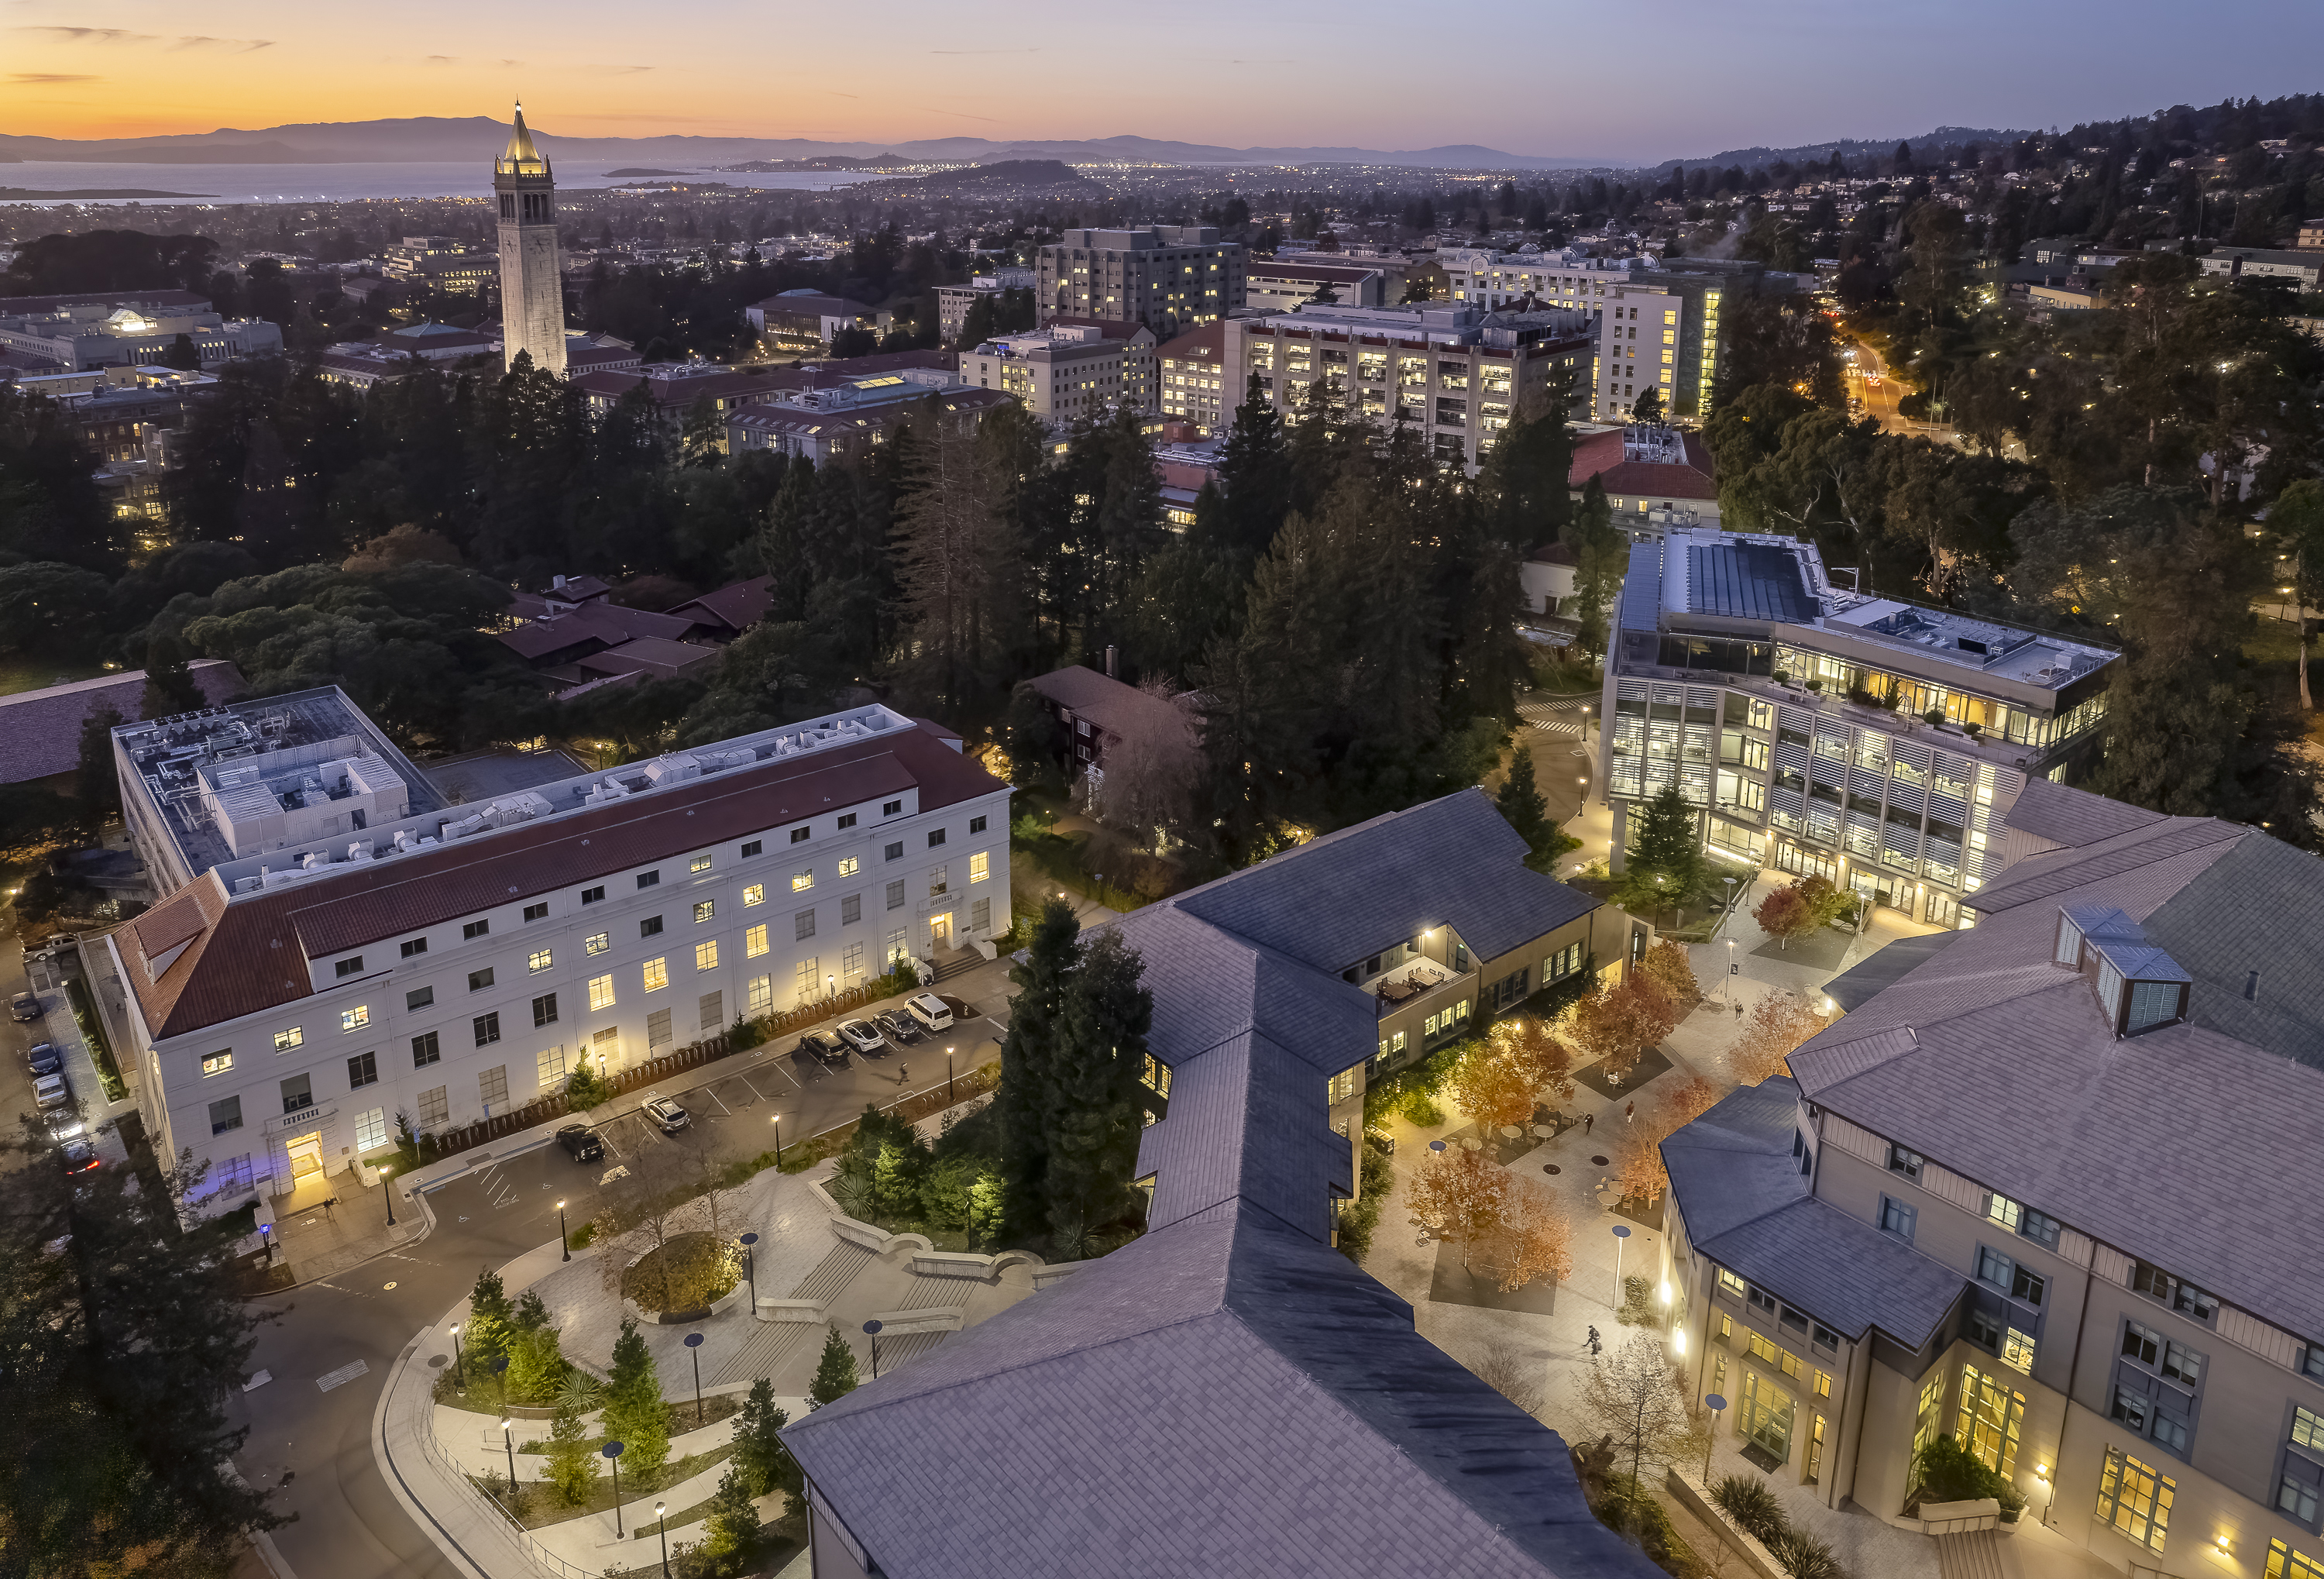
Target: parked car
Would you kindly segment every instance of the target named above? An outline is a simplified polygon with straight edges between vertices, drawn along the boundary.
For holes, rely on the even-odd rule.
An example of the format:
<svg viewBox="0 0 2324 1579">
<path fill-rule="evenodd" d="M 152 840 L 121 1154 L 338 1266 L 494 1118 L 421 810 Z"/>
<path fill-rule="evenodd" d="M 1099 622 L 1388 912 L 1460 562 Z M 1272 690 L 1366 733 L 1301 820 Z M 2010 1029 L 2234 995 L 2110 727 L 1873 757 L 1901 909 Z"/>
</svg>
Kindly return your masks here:
<svg viewBox="0 0 2324 1579">
<path fill-rule="evenodd" d="M 859 1054 L 869 1056 L 887 1050 L 887 1044 L 877 1027 L 865 1019 L 851 1019 L 841 1022 L 837 1029 L 840 1036 Z"/>
<path fill-rule="evenodd" d="M 44 1042 L 36 1044 L 27 1049 L 25 1057 L 31 1071 L 37 1076 L 56 1074 L 62 1067 L 61 1053 L 51 1044 Z"/>
<path fill-rule="evenodd" d="M 586 1124 L 570 1124 L 560 1128 L 556 1133 L 557 1141 L 574 1161 L 585 1163 L 599 1159 L 604 1156 L 604 1146 L 601 1139 Z"/>
<path fill-rule="evenodd" d="M 93 1170 L 100 1167 L 100 1160 L 93 1144 L 86 1139 L 76 1139 L 67 1142 L 60 1149 L 59 1157 L 63 1171 L 69 1175 Z"/>
<path fill-rule="evenodd" d="M 891 1010 L 881 1011 L 873 1016 L 873 1020 L 886 1036 L 897 1043 L 908 1044 L 921 1040 L 926 1034 L 908 1014 Z"/>
<path fill-rule="evenodd" d="M 35 1020 L 40 1016 L 41 1009 L 38 998 L 31 993 L 23 993 L 14 996 L 11 1004 L 12 1018 L 18 1022 L 26 1022 Z"/>
<path fill-rule="evenodd" d="M 843 1067 L 848 1062 L 848 1043 L 830 1030 L 809 1032 L 800 1039 L 797 1051 L 800 1054 L 813 1057 L 827 1066 Z"/>
<path fill-rule="evenodd" d="M 88 1131 L 86 1122 L 77 1111 L 68 1106 L 47 1113 L 42 1117 L 51 1141 L 61 1142 L 83 1137 Z"/>
<path fill-rule="evenodd" d="M 72 1101 L 69 1086 L 61 1072 L 39 1077 L 35 1080 L 34 1088 L 37 1106 L 43 1110 L 64 1106 Z"/>
<path fill-rule="evenodd" d="M 645 1101 L 641 1110 L 650 1121 L 657 1124 L 664 1134 L 673 1134 L 688 1127 L 691 1120 L 687 1111 L 672 1099 L 661 1096 L 651 1096 Z"/>
<path fill-rule="evenodd" d="M 912 1018 L 931 1033 L 950 1029 L 954 1022 L 954 1016 L 950 1008 L 940 996 L 930 993 L 921 993 L 907 1000 L 906 1009 Z"/>
</svg>

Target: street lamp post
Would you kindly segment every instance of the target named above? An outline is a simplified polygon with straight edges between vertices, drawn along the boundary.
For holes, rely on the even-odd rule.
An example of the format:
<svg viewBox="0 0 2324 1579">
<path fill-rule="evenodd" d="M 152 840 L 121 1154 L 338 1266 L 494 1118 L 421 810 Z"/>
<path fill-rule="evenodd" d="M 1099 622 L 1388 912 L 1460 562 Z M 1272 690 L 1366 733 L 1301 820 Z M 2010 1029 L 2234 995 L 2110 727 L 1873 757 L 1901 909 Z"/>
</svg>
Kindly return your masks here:
<svg viewBox="0 0 2324 1579">
<path fill-rule="evenodd" d="M 503 1431 L 507 1456 L 510 1490 L 510 1506 L 512 1518 L 517 1516 L 517 1477 L 513 1461 L 512 1438 L 512 1418 L 504 1417 L 500 1423 Z"/>
<path fill-rule="evenodd" d="M 703 1423 L 703 1405 L 699 1371 L 699 1348 L 704 1341 L 704 1335 L 699 1330 L 687 1334 L 684 1342 L 692 1361 L 696 1402 L 697 1427 Z"/>
<path fill-rule="evenodd" d="M 757 1297 L 755 1290 L 755 1245 L 759 1241 L 759 1235 L 753 1232 L 740 1235 L 739 1242 L 744 1249 L 746 1256 L 746 1270 L 752 1298 L 752 1309 L 754 1318 L 757 1307 Z"/>
<path fill-rule="evenodd" d="M 571 1259 L 566 1214 L 567 1201 L 559 1200 L 557 1204 L 560 1225 L 560 1239 L 563 1260 L 568 1262 Z"/>
<path fill-rule="evenodd" d="M 383 1167 L 378 1170 L 385 1192 L 387 1214 L 387 1225 L 392 1226 L 395 1222 L 392 1206 L 392 1165 Z"/>
<path fill-rule="evenodd" d="M 779 1114 L 771 1115 L 770 1122 L 775 1131 L 775 1156 L 777 1168 L 779 1172 L 781 1166 L 781 1142 L 779 1130 Z"/>
<path fill-rule="evenodd" d="M 956 1100 L 956 1091 L 954 1086 L 954 1048 L 949 1045 L 946 1049 L 947 1062 L 947 1106 L 952 1105 Z"/>
<path fill-rule="evenodd" d="M 459 1339 L 459 1326 L 456 1323 L 449 1329 L 455 1347 L 456 1378 L 460 1388 L 465 1391 L 465 1369 L 463 1351 Z"/>
<path fill-rule="evenodd" d="M 883 1330 L 883 1324 L 875 1318 L 864 1323 L 862 1330 L 870 1337 L 872 1365 L 872 1380 L 876 1381 L 879 1372 L 878 1334 Z"/>
<path fill-rule="evenodd" d="M 1631 1230 L 1627 1224 L 1618 1224 L 1612 1226 L 1610 1231 L 1617 1242 L 1617 1262 L 1614 1305 L 1618 1310 L 1625 1302 L 1621 1270 L 1624 1248 L 1628 1238 L 1631 1236 Z"/>
<path fill-rule="evenodd" d="M 611 1465 L 613 1483 L 613 1510 L 615 1515 L 617 1538 L 624 1534 L 622 1519 L 622 1501 L 620 1491 L 618 1461 L 626 1445 L 617 1440 L 607 1440 L 600 1450 Z"/>
<path fill-rule="evenodd" d="M 1728 1401 L 1721 1394 L 1712 1393 L 1705 1396 L 1704 1401 L 1713 1415 L 1711 1432 L 1707 1434 L 1705 1463 L 1703 1474 L 1705 1488 L 1708 1491 L 1712 1448 L 1714 1445 L 1719 1417 L 1728 1406 Z"/>
<path fill-rule="evenodd" d="M 666 1519 L 667 1503 L 658 1501 L 654 1509 L 660 1542 L 662 1568 L 665 1579 L 669 1579 L 669 1554 Z"/>
</svg>

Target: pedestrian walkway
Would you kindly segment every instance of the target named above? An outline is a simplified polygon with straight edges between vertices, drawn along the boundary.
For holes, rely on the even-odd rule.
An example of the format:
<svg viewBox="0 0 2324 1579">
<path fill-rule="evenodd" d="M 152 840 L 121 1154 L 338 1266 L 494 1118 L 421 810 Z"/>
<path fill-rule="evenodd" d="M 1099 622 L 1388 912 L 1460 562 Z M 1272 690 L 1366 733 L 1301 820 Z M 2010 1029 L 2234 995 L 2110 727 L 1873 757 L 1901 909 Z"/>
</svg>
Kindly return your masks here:
<svg viewBox="0 0 2324 1579">
<path fill-rule="evenodd" d="M 423 1201 L 397 1200 L 393 1224 L 387 1223 L 390 1185 L 380 1180 L 365 1186 L 357 1168 L 339 1173 L 308 1175 L 298 1189 L 270 1203 L 274 1218 L 270 1233 L 277 1263 L 287 1267 L 292 1285 L 330 1278 L 426 1236 L 432 1226 L 432 1213 Z"/>
</svg>

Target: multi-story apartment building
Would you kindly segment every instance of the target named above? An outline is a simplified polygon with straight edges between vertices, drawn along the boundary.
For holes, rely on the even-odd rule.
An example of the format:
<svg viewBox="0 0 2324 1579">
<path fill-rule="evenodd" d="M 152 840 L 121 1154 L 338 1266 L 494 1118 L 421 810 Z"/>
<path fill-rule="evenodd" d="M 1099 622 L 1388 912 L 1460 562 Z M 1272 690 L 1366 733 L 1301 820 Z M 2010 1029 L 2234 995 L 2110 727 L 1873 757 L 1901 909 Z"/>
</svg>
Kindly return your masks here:
<svg viewBox="0 0 2324 1579">
<path fill-rule="evenodd" d="M 1247 267 L 1245 306 L 1252 310 L 1288 310 L 1327 296 L 1333 303 L 1351 306 L 1378 306 L 1388 301 L 1387 273 L 1379 264 L 1341 262 L 1335 254 L 1305 254 L 1295 256 L 1277 255 L 1250 259 Z"/>
<path fill-rule="evenodd" d="M 1593 478 L 1606 493 L 1613 523 L 1637 541 L 1656 538 L 1671 528 L 1720 524 L 1720 513 L 1713 457 L 1700 432 L 1661 424 L 1632 423 L 1575 438 L 1569 476 L 1576 500 Z"/>
<path fill-rule="evenodd" d="M 941 340 L 948 346 L 956 344 L 964 328 L 970 309 L 980 298 L 996 298 L 1010 291 L 1031 291 L 1036 281 L 1032 269 L 1009 264 L 989 273 L 975 275 L 968 285 L 948 285 L 936 287 Z"/>
<path fill-rule="evenodd" d="M 736 1019 L 812 1003 L 908 957 L 934 957 L 1009 928 L 1008 790 L 937 725 L 873 706 L 454 807 L 334 688 L 121 727 L 113 738 L 138 848 L 191 877 L 107 940 L 127 995 L 145 1124 L 161 1150 L 211 1164 L 201 1210 L 239 1205 L 264 1178 L 278 1194 L 309 1171 L 337 1171 L 392 1144 L 392 1114 L 429 1131 L 466 1123 L 558 1089 L 585 1059 L 611 1072 L 718 1032 Z"/>
<path fill-rule="evenodd" d="M 2209 819 L 2163 817 L 2035 779 L 2006 818 L 2016 861 L 1984 891 L 1977 929 L 1895 942 L 1829 986 L 1844 1016 L 1791 1056 L 1794 1076 L 1737 1092 L 1664 1144 L 1673 1190 L 1665 1268 L 1692 1392 L 1729 1400 L 1724 1427 L 1764 1468 L 1835 1509 L 1845 1500 L 1884 1519 L 1902 1515 L 1916 1449 L 1946 1435 L 2024 1494 L 2028 1518 L 2130 1574 L 2294 1579 L 2324 1572 L 2324 1273 L 2308 1249 L 2324 1199 L 2310 1157 L 2324 1114 L 2324 1023 L 2315 1011 L 2310 923 L 2324 916 L 2324 864 L 2256 829 Z"/>
<path fill-rule="evenodd" d="M 1158 409 L 1166 419 L 1194 423 L 1202 438 L 1210 438 L 1232 424 L 1234 409 L 1242 402 L 1245 388 L 1231 375 L 1225 358 L 1225 325 L 1218 322 L 1177 337 L 1158 347 L 1159 378 Z"/>
<path fill-rule="evenodd" d="M 960 374 L 964 383 L 1011 394 L 1050 427 L 1063 429 L 1082 419 L 1096 419 L 1125 402 L 1142 411 L 1152 410 L 1156 338 L 1144 326 L 1057 321 L 1042 329 L 996 337 L 960 354 Z"/>
<path fill-rule="evenodd" d="M 1447 277 L 1450 299 L 1491 309 L 1513 305 L 1529 298 L 1536 303 L 1596 312 L 1609 289 L 1627 283 L 1633 273 L 1650 268 L 1651 261 L 1643 257 L 1600 258 L 1577 249 L 1545 252 L 1529 245 L 1514 253 L 1476 248 L 1449 248 L 1439 252 L 1436 260 Z"/>
<path fill-rule="evenodd" d="M 1498 434 L 1529 400 L 1569 402 L 1587 374 L 1587 320 L 1570 311 L 1490 312 L 1467 304 L 1425 304 L 1409 307 L 1365 308 L 1308 306 L 1288 314 L 1227 320 L 1223 325 L 1219 421 L 1229 421 L 1253 372 L 1278 411 L 1296 417 L 1310 385 L 1320 380 L 1339 392 L 1350 411 L 1387 427 L 1399 420 L 1412 424 L 1442 465 L 1460 464 L 1473 473 Z"/>
<path fill-rule="evenodd" d="M 1071 229 L 1058 243 L 1039 248 L 1035 260 L 1037 305 L 1042 323 L 1060 316 L 1139 322 L 1160 340 L 1222 317 L 1245 305 L 1247 253 L 1242 244 L 1222 242 L 1214 226 L 1152 226 L 1131 230 Z"/>
<path fill-rule="evenodd" d="M 2097 750 L 2116 651 L 2105 647 L 1833 586 L 1813 544 L 1781 537 L 1682 527 L 1632 548 L 1605 672 L 1600 785 L 1614 809 L 1614 858 L 1618 862 L 1638 807 L 1671 783 L 1702 813 L 1702 837 L 1715 857 L 1829 878 L 1865 899 L 1941 928 L 1973 924 L 1972 897 L 2001 871 L 1998 825 L 2029 780 L 2069 776 Z"/>
</svg>

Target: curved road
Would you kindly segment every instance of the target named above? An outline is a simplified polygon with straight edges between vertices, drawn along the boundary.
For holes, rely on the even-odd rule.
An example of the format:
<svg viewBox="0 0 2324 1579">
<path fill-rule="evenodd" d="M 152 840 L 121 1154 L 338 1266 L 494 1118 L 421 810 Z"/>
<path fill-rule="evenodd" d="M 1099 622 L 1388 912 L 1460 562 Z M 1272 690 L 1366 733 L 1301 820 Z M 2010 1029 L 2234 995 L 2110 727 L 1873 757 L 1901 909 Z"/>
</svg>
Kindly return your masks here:
<svg viewBox="0 0 2324 1579">
<path fill-rule="evenodd" d="M 942 1067 L 944 1042 L 960 1047 L 959 1073 L 997 1058 L 999 1026 L 980 1018 L 961 1022 L 952 1033 L 833 1072 L 774 1048 L 744 1067 L 682 1089 L 669 1083 L 695 1119 L 690 1131 L 666 1140 L 635 1115 L 636 1096 L 623 1097 L 622 1112 L 597 1123 L 611 1152 L 604 1161 L 578 1166 L 553 1145 L 474 1168 L 428 1196 L 437 1223 L 428 1237 L 343 1273 L 254 1303 L 280 1318 L 261 1328 L 251 1366 L 272 1379 L 232 1399 L 229 1417 L 251 1428 L 235 1464 L 253 1485 L 273 1491 L 276 1510 L 297 1518 L 272 1537 L 284 1566 L 300 1579 L 472 1579 L 446 1556 L 391 1493 L 372 1452 L 372 1418 L 390 1370 L 418 1333 L 467 1294 L 481 1269 L 498 1266 L 558 1236 L 557 1200 L 566 1200 L 567 1223 L 576 1227 L 595 1213 L 601 1176 L 641 1146 L 704 1146 L 720 1161 L 756 1155 L 767 1147 L 768 1115 L 779 1113 L 785 1133 L 813 1134 L 856 1115 L 867 1100 L 891 1101 L 899 1089 L 896 1066 L 926 1057 L 916 1089 Z M 999 1007 L 998 982 L 981 994 Z M 263 1572 L 245 1562 L 243 1575 Z"/>
</svg>

